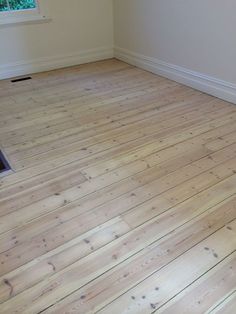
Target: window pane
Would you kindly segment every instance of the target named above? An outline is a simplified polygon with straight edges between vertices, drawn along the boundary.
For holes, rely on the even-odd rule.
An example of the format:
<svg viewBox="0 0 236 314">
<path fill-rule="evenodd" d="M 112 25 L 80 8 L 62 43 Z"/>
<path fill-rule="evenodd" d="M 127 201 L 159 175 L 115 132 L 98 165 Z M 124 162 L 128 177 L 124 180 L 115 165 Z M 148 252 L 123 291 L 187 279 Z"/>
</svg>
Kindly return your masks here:
<svg viewBox="0 0 236 314">
<path fill-rule="evenodd" d="M 0 11 L 5 11 L 9 10 L 8 5 L 6 0 L 0 0 Z"/>
<path fill-rule="evenodd" d="M 34 0 L 9 0 L 9 2 L 11 10 L 19 10 L 32 9 L 36 8 L 36 1 Z"/>
</svg>

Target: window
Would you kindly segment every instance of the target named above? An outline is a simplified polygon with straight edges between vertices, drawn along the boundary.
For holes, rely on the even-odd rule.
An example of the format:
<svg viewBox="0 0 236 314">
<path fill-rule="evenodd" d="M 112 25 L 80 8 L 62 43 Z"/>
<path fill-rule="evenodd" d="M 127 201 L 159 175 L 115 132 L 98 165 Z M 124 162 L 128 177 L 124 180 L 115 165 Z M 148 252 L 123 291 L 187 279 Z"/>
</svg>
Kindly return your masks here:
<svg viewBox="0 0 236 314">
<path fill-rule="evenodd" d="M 0 26 L 3 26 L 11 24 L 20 23 L 27 23 L 43 21 L 48 21 L 47 14 L 47 4 L 48 0 L 0 0 Z"/>
<path fill-rule="evenodd" d="M 37 5 L 36 0 L 0 0 L 0 10 L 1 12 L 23 10 L 36 9 Z"/>
</svg>

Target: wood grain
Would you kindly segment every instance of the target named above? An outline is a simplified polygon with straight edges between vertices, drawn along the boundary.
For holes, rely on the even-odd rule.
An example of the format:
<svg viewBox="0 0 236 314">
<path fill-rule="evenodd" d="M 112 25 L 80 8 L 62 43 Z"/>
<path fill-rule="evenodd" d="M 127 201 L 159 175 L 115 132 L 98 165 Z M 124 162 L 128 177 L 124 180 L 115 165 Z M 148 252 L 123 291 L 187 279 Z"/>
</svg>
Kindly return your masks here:
<svg viewBox="0 0 236 314">
<path fill-rule="evenodd" d="M 164 313 L 168 314 L 201 313 L 222 313 L 233 314 L 235 309 L 236 270 L 236 109 L 234 105 L 116 60 L 112 59 L 85 65 L 32 75 L 32 80 L 13 84 L 7 80 L 0 82 L 0 146 L 10 161 L 13 171 L 0 179 L 0 313 L 50 314 L 87 313 Z"/>
</svg>

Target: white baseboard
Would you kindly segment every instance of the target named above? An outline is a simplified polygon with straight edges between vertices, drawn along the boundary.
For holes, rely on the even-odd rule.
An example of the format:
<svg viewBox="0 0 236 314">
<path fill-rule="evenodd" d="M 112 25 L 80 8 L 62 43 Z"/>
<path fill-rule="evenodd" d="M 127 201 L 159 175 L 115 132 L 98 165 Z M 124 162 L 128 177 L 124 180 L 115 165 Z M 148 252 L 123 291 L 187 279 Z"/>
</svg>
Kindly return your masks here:
<svg viewBox="0 0 236 314">
<path fill-rule="evenodd" d="M 114 56 L 112 47 L 101 47 L 103 48 L 92 49 L 80 52 L 80 53 L 68 55 L 51 57 L 47 57 L 34 60 L 10 63 L 0 67 L 0 79 L 4 79 L 24 75 L 51 70 L 91 62 L 103 60 L 111 58 Z"/>
<path fill-rule="evenodd" d="M 108 59 L 115 56 L 116 58 L 151 72 L 168 78 L 206 93 L 236 104 L 236 85 L 222 80 L 189 70 L 185 68 L 164 62 L 157 59 L 149 57 L 121 48 L 116 47 L 113 52 L 113 47 L 104 47 L 100 48 L 83 51 L 77 54 L 42 58 L 35 60 L 12 63 L 0 66 L 0 79 L 4 79 L 24 75 L 51 70 L 91 62 Z"/>
<path fill-rule="evenodd" d="M 114 52 L 114 56 L 118 59 L 146 70 L 151 72 L 168 78 L 206 93 L 230 102 L 236 104 L 236 85 L 225 81 L 221 80 L 196 72 L 189 70 L 185 68 L 164 62 L 157 59 L 145 56 L 122 48 L 116 47 Z"/>
</svg>

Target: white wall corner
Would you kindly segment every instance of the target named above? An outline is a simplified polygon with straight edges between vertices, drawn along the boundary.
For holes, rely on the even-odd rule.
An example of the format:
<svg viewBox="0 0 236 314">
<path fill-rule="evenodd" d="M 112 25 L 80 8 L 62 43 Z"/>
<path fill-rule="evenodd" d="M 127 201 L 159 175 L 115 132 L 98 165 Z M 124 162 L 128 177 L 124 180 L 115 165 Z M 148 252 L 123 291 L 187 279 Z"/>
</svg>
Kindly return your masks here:
<svg viewBox="0 0 236 314">
<path fill-rule="evenodd" d="M 232 103 L 236 104 L 236 85 L 210 76 L 189 70 L 185 68 L 164 62 L 155 58 L 148 57 L 119 47 L 114 47 L 114 56 L 118 59 L 146 70 L 156 74 L 170 79 L 188 86 L 219 98 Z"/>
<path fill-rule="evenodd" d="M 93 49 L 81 51 L 78 53 L 67 55 L 63 55 L 51 57 L 47 57 L 33 60 L 14 62 L 15 63 L 9 63 L 4 65 L 0 65 L 0 79 L 5 79 L 28 74 L 41 72 L 60 68 L 93 62 L 108 59 L 114 57 L 114 51 L 113 47 L 101 47 Z"/>
</svg>

